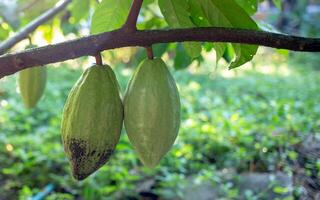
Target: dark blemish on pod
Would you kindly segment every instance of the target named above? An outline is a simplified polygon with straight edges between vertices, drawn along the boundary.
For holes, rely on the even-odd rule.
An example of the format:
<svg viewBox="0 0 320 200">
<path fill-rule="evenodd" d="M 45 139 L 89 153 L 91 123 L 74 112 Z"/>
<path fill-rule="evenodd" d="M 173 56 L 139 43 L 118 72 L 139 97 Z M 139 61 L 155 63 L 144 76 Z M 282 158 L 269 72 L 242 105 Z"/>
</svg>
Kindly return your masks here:
<svg viewBox="0 0 320 200">
<path fill-rule="evenodd" d="M 72 174 L 75 179 L 80 181 L 85 179 L 86 178 L 101 167 L 102 166 L 110 159 L 110 157 L 113 153 L 114 149 L 107 149 L 107 150 L 103 152 L 99 152 L 95 150 L 91 151 L 92 152 L 87 152 L 87 145 L 88 145 L 86 141 L 77 139 L 71 139 L 71 140 L 67 148 L 69 148 L 70 152 L 71 152 L 70 159 Z M 89 160 L 93 161 L 96 160 L 96 163 L 91 163 L 95 165 L 90 169 L 84 169 L 83 167 L 86 162 L 90 162 Z"/>
<path fill-rule="evenodd" d="M 97 153 L 95 152 L 97 151 L 93 150 L 90 155 L 93 156 Z"/>
<path fill-rule="evenodd" d="M 71 139 L 71 140 L 68 147 L 71 153 L 70 160 L 73 177 L 78 180 L 82 180 L 89 176 L 92 173 L 83 173 L 82 167 L 87 158 L 86 155 L 86 148 L 87 142 L 77 139 Z"/>
<path fill-rule="evenodd" d="M 112 149 L 107 149 L 104 153 L 100 158 L 97 164 L 98 167 L 99 165 L 99 167 L 105 164 L 110 158 L 113 153 L 114 150 Z"/>
<path fill-rule="evenodd" d="M 87 174 L 78 174 L 73 172 L 73 176 L 76 180 L 81 181 L 88 177 L 90 174 L 91 176 L 91 173 Z"/>
<path fill-rule="evenodd" d="M 79 158 L 83 157 L 86 153 L 86 142 L 82 140 L 76 139 L 71 139 L 69 146 L 69 147 L 71 153 L 71 157 Z"/>
</svg>

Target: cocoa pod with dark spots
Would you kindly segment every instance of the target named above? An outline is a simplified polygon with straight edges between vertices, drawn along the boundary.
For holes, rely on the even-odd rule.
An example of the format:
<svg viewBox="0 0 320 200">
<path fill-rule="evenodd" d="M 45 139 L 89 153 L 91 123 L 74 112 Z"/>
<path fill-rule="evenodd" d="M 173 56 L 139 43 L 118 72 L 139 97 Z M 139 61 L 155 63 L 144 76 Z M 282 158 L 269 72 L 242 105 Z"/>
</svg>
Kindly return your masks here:
<svg viewBox="0 0 320 200">
<path fill-rule="evenodd" d="M 107 162 L 112 154 L 119 140 L 123 122 L 123 107 L 115 74 L 109 66 L 100 66 L 96 65 L 87 69 L 72 89 L 67 100 L 63 111 L 62 124 L 62 138 L 65 152 L 70 162 L 73 176 L 78 180 L 83 180 L 97 170 Z"/>
</svg>

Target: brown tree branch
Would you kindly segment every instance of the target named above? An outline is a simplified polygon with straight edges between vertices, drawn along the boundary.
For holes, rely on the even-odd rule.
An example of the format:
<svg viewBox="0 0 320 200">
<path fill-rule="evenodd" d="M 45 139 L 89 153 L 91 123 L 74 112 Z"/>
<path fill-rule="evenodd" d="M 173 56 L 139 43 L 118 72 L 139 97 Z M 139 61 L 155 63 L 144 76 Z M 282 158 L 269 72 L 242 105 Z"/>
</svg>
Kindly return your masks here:
<svg viewBox="0 0 320 200">
<path fill-rule="evenodd" d="M 38 27 L 46 22 L 56 15 L 58 13 L 64 9 L 71 1 L 72 0 L 60 0 L 56 5 L 56 6 L 47 11 L 38 17 L 38 18 L 31 22 L 25 27 L 18 32 L 12 37 L 5 41 L 1 43 L 0 44 L 0 55 L 5 53 L 5 52 L 11 48 L 16 44 L 24 39 Z"/>
<path fill-rule="evenodd" d="M 139 14 L 142 6 L 143 0 L 133 0 L 133 2 L 127 19 L 123 27 L 124 30 L 131 31 L 136 31 L 137 29 L 136 27 Z"/>
<path fill-rule="evenodd" d="M 39 66 L 63 61 L 89 55 L 94 56 L 100 51 L 124 47 L 137 46 L 145 47 L 158 43 L 165 43 L 191 41 L 205 42 L 226 42 L 261 45 L 274 48 L 285 49 L 296 51 L 320 52 L 320 38 L 308 38 L 292 36 L 280 34 L 261 31 L 227 28 L 211 27 L 213 28 L 193 28 L 169 30 L 154 30 L 130 32 L 120 29 L 113 31 L 56 44 L 38 48 L 27 50 L 17 53 L 0 56 L 0 78 L 12 74 L 21 70 L 35 66 Z"/>
</svg>

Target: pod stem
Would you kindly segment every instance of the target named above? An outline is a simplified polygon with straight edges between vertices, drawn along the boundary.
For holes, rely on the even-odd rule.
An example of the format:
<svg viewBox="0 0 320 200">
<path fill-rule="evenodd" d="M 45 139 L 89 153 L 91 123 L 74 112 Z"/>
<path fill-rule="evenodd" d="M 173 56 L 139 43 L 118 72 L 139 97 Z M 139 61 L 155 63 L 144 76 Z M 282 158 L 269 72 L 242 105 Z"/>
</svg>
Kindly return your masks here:
<svg viewBox="0 0 320 200">
<path fill-rule="evenodd" d="M 100 52 L 98 52 L 95 56 L 96 64 L 102 66 L 103 64 L 102 57 Z"/>
<path fill-rule="evenodd" d="M 147 46 L 149 47 L 145 47 L 147 52 L 147 55 L 150 60 L 154 59 L 154 56 L 152 46 Z"/>
<path fill-rule="evenodd" d="M 30 35 L 27 37 L 29 44 L 29 45 L 33 45 L 32 39 Z"/>
</svg>

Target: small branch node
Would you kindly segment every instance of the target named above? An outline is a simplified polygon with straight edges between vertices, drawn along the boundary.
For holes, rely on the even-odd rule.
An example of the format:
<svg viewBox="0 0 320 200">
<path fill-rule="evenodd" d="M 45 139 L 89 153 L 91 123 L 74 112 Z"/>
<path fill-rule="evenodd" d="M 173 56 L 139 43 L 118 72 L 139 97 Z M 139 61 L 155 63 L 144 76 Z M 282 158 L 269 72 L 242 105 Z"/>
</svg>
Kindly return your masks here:
<svg viewBox="0 0 320 200">
<path fill-rule="evenodd" d="M 122 28 L 124 31 L 129 32 L 133 32 L 137 31 L 137 22 L 140 11 L 142 6 L 143 0 L 133 0 L 133 1 L 129 14 L 125 23 Z"/>
</svg>

